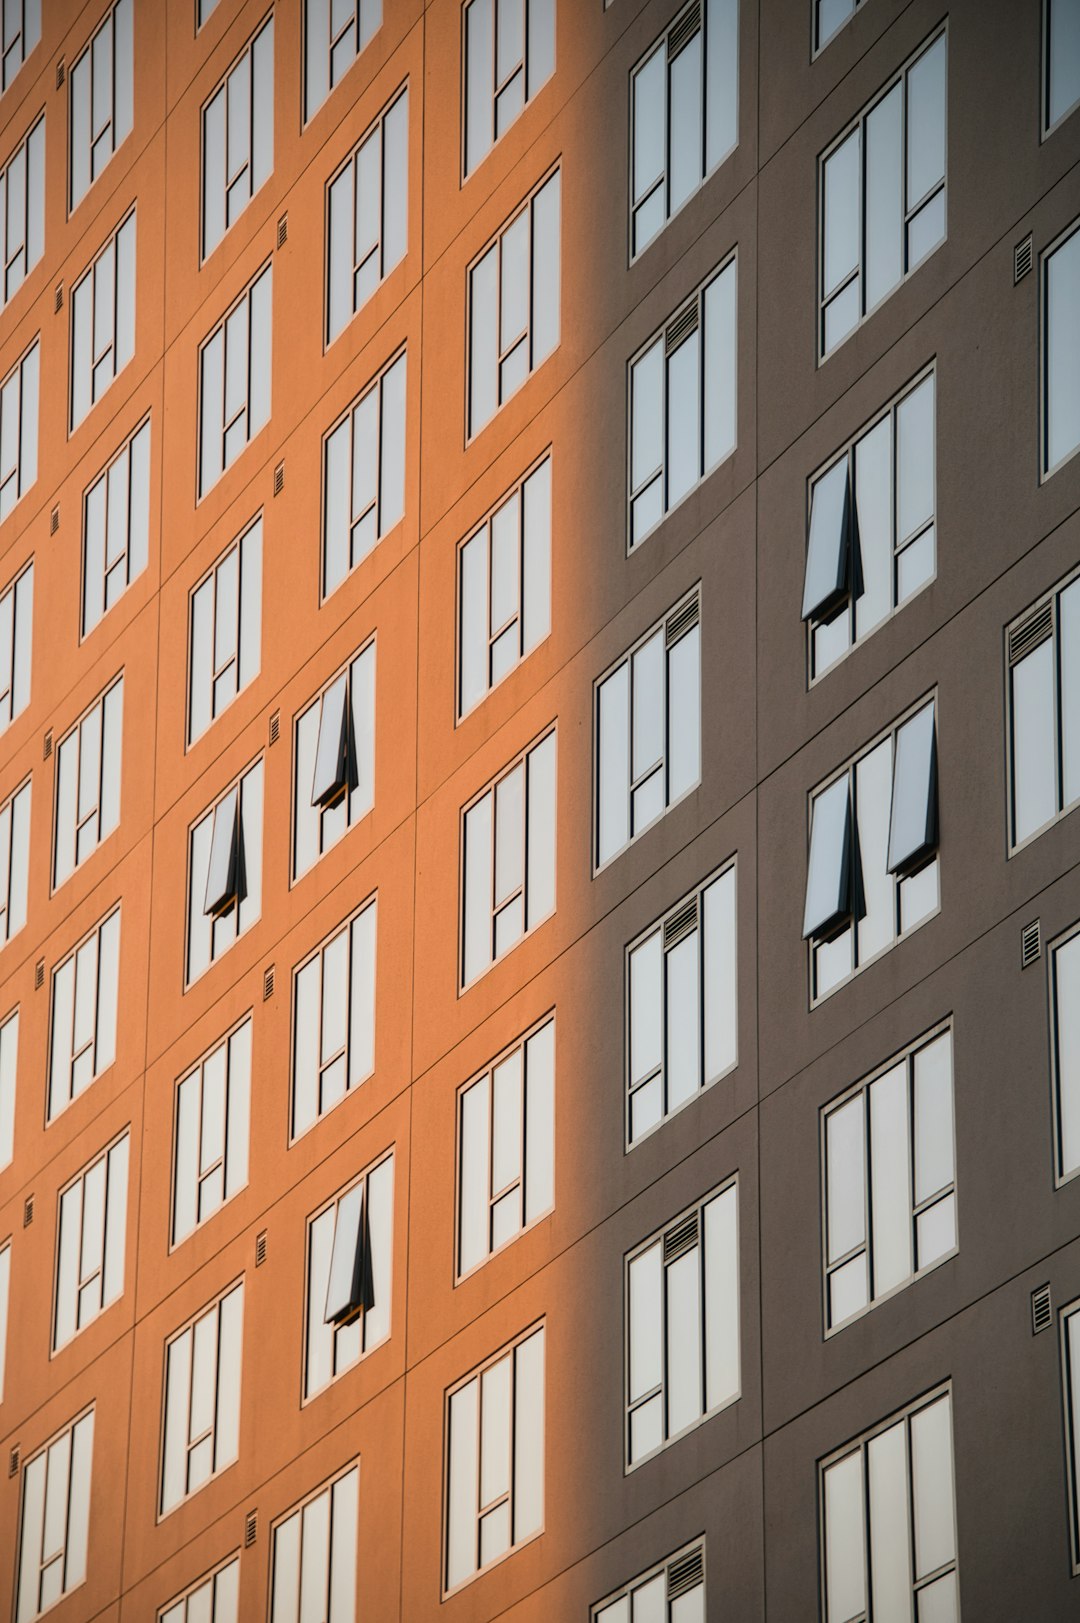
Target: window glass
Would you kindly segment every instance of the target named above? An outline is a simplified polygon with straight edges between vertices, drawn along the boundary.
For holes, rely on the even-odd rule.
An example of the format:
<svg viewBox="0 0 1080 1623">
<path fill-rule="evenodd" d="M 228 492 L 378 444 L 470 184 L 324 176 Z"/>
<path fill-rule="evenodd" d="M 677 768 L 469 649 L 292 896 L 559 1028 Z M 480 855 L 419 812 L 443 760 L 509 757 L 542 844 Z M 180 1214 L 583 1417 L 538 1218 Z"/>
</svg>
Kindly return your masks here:
<svg viewBox="0 0 1080 1623">
<path fill-rule="evenodd" d="M 1080 228 L 1076 228 L 1045 260 L 1044 279 L 1044 459 L 1043 472 L 1049 474 L 1080 447 L 1080 379 L 1070 361 L 1080 346 Z"/>
<path fill-rule="evenodd" d="M 820 50 L 825 46 L 853 14 L 862 0 L 814 0 L 815 20 L 815 49 Z"/>
<path fill-rule="evenodd" d="M 304 122 L 312 118 L 374 35 L 382 21 L 382 0 L 304 0 Z"/>
<path fill-rule="evenodd" d="M 117 0 L 70 69 L 70 147 L 71 207 L 73 211 L 132 129 L 134 92 L 134 0 Z"/>
<path fill-rule="evenodd" d="M 9 1311 L 11 1251 L 10 1243 L 0 1249 L 0 1404 L 4 1396 L 4 1381 Z"/>
<path fill-rule="evenodd" d="M 94 1416 L 93 1408 L 65 1428 L 25 1464 L 22 1477 L 19 1554 L 15 1614 L 16 1623 L 29 1623 L 84 1581 L 86 1576 L 91 1492 Z"/>
<path fill-rule="evenodd" d="M 47 1120 L 52 1121 L 115 1059 L 119 973 L 120 912 L 118 907 L 72 950 L 53 971 Z"/>
<path fill-rule="evenodd" d="M 294 878 L 299 878 L 371 810 L 374 803 L 375 746 L 375 685 L 376 645 L 372 639 L 298 717 L 295 724 L 294 773 Z"/>
<path fill-rule="evenodd" d="M 459 643 L 459 715 L 465 715 L 549 634 L 551 615 L 551 459 L 549 454 L 504 499 L 458 551 Z"/>
<path fill-rule="evenodd" d="M 359 1465 L 352 1466 L 276 1524 L 273 1535 L 271 1609 L 272 1623 L 306 1623 L 310 1617 L 327 1617 L 329 1623 L 355 1623 L 359 1484 Z"/>
<path fill-rule="evenodd" d="M 42 257 L 44 243 L 45 187 L 45 119 L 43 114 L 7 159 L 0 178 L 0 310 L 10 301 Z"/>
<path fill-rule="evenodd" d="M 40 344 L 37 338 L 0 384 L 0 521 L 7 517 L 19 500 L 36 481 L 39 425 L 39 390 Z"/>
<path fill-rule="evenodd" d="M 261 909 L 263 798 L 263 762 L 257 760 L 190 829 L 188 858 L 188 931 L 187 980 L 190 985 L 260 917 Z"/>
<path fill-rule="evenodd" d="M 1080 1167 L 1080 931 L 1075 931 L 1050 950 L 1052 1043 L 1052 1057 L 1055 1092 L 1057 1174 L 1059 1181 L 1072 1176 Z M 0 1044 L 4 1034 L 0 1030 Z"/>
<path fill-rule="evenodd" d="M 297 1137 L 373 1073 L 375 1061 L 376 899 L 372 898 L 355 916 L 334 932 L 294 974 L 294 1010 L 292 1136 Z"/>
<path fill-rule="evenodd" d="M 243 1285 L 241 1281 L 168 1342 L 166 1350 L 165 1403 L 162 1451 L 160 1509 L 162 1516 L 238 1458 L 243 1316 Z"/>
<path fill-rule="evenodd" d="M 174 1127 L 172 1243 L 177 1245 L 247 1184 L 248 1162 L 252 1027 L 250 1014 L 231 1034 L 221 1040 L 177 1086 Z"/>
<path fill-rule="evenodd" d="M 204 258 L 212 252 L 268 177 L 273 167 L 274 27 L 272 14 L 244 49 L 202 111 L 202 250 Z"/>
<path fill-rule="evenodd" d="M 202 1580 L 184 1596 L 170 1603 L 159 1615 L 158 1623 L 238 1623 L 240 1561 L 238 1555 L 208 1577 Z"/>
<path fill-rule="evenodd" d="M 262 515 L 218 558 L 208 574 L 191 593 L 189 616 L 189 648 L 188 743 L 195 742 L 260 671 L 261 651 Z"/>
<path fill-rule="evenodd" d="M 323 441 L 323 595 L 329 595 L 403 517 L 405 492 L 406 357 L 403 352 L 378 376 Z"/>
<path fill-rule="evenodd" d="M 1008 628 L 1007 643 L 1010 725 L 1011 844 L 1014 848 L 1046 829 L 1080 801 L 1080 701 L 1077 697 L 1080 674 L 1080 579 L 1072 578 Z"/>
<path fill-rule="evenodd" d="M 555 910 L 556 743 L 553 731 L 531 747 L 520 760 L 512 765 L 466 810 L 463 820 L 462 854 L 463 868 L 463 985 L 467 985 Z"/>
<path fill-rule="evenodd" d="M 22 929 L 26 922 L 30 832 L 31 780 L 27 779 L 0 807 L 0 948 Z"/>
<path fill-rule="evenodd" d="M 14 1151 L 14 1130 L 17 1074 L 19 1011 L 17 1007 L 0 1024 L 0 1172 L 12 1162 Z"/>
<path fill-rule="evenodd" d="M 60 1194 L 59 1205 L 54 1319 L 52 1349 L 54 1353 L 123 1294 L 129 1151 L 129 1134 L 124 1134 Z"/>
<path fill-rule="evenodd" d="M 271 326 L 272 266 L 267 264 L 203 345 L 200 352 L 199 445 L 198 497 L 202 499 L 270 418 L 272 330 Z"/>
<path fill-rule="evenodd" d="M 1046 0 L 1044 15 L 1046 34 L 1044 45 L 1045 73 L 1044 127 L 1048 130 L 1075 107 L 1080 100 L 1080 0 Z"/>
<path fill-rule="evenodd" d="M 34 568 L 32 559 L 0 593 L 0 735 L 25 708 L 30 698 Z"/>
<path fill-rule="evenodd" d="M 84 494 L 83 551 L 82 636 L 89 633 L 147 565 L 150 511 L 150 421 L 146 419 Z"/>
<path fill-rule="evenodd" d="M 392 1153 L 364 1173 L 359 1180 L 308 1223 L 307 1286 L 305 1321 L 304 1396 L 309 1399 L 388 1338 L 391 1326 L 391 1278 L 392 1274 L 394 1158 Z"/>
<path fill-rule="evenodd" d="M 118 228 L 74 287 L 71 296 L 71 395 L 70 428 L 73 432 L 134 355 L 136 280 L 135 274 L 136 218 L 134 209 Z"/>
<path fill-rule="evenodd" d="M 56 819 L 53 881 L 57 889 L 119 824 L 120 805 L 123 695 L 122 674 L 79 720 L 58 745 L 56 757 Z"/>
<path fill-rule="evenodd" d="M 0 12 L 0 92 L 7 90 L 25 60 L 39 43 L 41 35 L 41 0 L 7 0 Z"/>
<path fill-rule="evenodd" d="M 364 137 L 327 187 L 327 343 L 335 339 L 404 256 L 407 248 L 408 188 L 408 88 L 407 84 Z"/>
<path fill-rule="evenodd" d="M 671 1556 L 667 1561 L 634 1579 L 621 1593 L 611 1596 L 593 1608 L 590 1616 L 593 1623 L 705 1623 L 704 1545 L 700 1544 Z"/>
</svg>

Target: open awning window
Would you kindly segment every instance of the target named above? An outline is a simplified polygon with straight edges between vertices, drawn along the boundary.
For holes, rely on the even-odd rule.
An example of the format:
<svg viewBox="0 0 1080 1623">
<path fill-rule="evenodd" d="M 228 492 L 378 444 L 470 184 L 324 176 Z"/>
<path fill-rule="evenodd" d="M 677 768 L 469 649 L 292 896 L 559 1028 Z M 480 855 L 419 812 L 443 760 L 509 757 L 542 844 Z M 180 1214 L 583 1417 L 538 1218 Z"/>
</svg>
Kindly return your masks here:
<svg viewBox="0 0 1080 1623">
<path fill-rule="evenodd" d="M 362 1182 L 345 1194 L 338 1203 L 324 1317 L 326 1324 L 341 1324 L 374 1305 L 369 1247 L 366 1242 L 367 1228 L 364 1209 L 364 1186 Z"/>
<path fill-rule="evenodd" d="M 888 870 L 895 874 L 908 869 L 937 844 L 937 796 L 935 706 L 932 700 L 897 730 L 894 751 L 892 799 L 888 851 Z"/>
<path fill-rule="evenodd" d="M 316 807 L 326 807 L 334 804 L 353 786 L 355 778 L 355 745 L 353 736 L 348 673 L 344 672 L 323 695 L 321 703 L 318 740 L 312 790 L 311 804 Z"/>
<path fill-rule="evenodd" d="M 815 482 L 811 494 L 811 509 L 802 612 L 803 620 L 820 616 L 850 589 L 852 511 L 849 470 L 849 457 L 845 457 Z"/>
<path fill-rule="evenodd" d="M 221 917 L 245 896 L 242 826 L 239 784 L 218 804 L 214 812 L 208 875 L 204 903 L 204 913 L 213 918 Z"/>
<path fill-rule="evenodd" d="M 852 829 L 850 779 L 847 773 L 817 796 L 813 803 L 810 846 L 803 930 L 804 938 L 822 934 L 835 920 L 851 912 L 852 873 Z"/>
</svg>

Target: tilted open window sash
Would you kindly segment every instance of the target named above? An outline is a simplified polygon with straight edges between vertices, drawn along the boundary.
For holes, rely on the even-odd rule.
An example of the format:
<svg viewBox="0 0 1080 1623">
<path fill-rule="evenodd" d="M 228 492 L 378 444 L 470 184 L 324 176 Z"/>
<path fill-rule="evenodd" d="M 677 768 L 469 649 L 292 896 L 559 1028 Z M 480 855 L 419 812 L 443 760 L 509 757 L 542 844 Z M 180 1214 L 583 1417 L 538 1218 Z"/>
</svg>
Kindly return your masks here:
<svg viewBox="0 0 1080 1623">
<path fill-rule="evenodd" d="M 835 921 L 850 914 L 854 897 L 853 826 L 851 800 L 850 774 L 846 773 L 814 800 L 803 929 L 803 939 L 822 934 Z"/>
<path fill-rule="evenodd" d="M 888 849 L 888 870 L 895 875 L 908 871 L 937 843 L 937 784 L 935 706 L 932 701 L 898 729 L 895 740 L 891 812 Z"/>
<path fill-rule="evenodd" d="M 325 1324 L 342 1325 L 374 1306 L 373 1273 L 363 1181 L 345 1194 L 338 1203 L 324 1317 Z"/>
<path fill-rule="evenodd" d="M 214 919 L 220 918 L 246 897 L 246 890 L 242 822 L 240 811 L 239 786 L 235 786 L 214 810 L 210 857 L 204 904 L 204 914 Z"/>
<path fill-rule="evenodd" d="M 852 590 L 853 566 L 854 515 L 851 495 L 850 458 L 846 456 L 815 483 L 812 491 L 809 540 L 807 554 L 802 611 L 803 621 L 820 616 Z"/>
<path fill-rule="evenodd" d="M 311 800 L 312 807 L 326 808 L 334 805 L 357 785 L 358 779 L 348 673 L 346 670 L 327 691 L 321 701 L 319 731 Z"/>
</svg>

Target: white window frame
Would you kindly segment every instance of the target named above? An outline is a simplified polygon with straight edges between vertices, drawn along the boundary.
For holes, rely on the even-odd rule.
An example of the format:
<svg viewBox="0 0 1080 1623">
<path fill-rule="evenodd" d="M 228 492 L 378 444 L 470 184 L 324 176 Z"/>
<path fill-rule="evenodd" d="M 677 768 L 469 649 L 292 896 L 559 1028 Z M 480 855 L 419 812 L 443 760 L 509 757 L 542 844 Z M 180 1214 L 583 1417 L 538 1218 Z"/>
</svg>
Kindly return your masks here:
<svg viewBox="0 0 1080 1623">
<path fill-rule="evenodd" d="M 1062 599 L 1069 590 L 1080 600 L 1080 567 L 1072 571 L 1007 626 L 1005 635 L 1007 795 L 1009 857 L 1016 855 L 1080 807 L 1080 696 L 1072 701 L 1076 712 L 1070 728 L 1066 720 L 1063 699 L 1071 689 L 1068 678 L 1072 670 L 1080 674 L 1080 612 L 1076 612 L 1071 642 L 1067 644 L 1063 634 Z M 1052 709 L 1051 714 L 1054 811 L 1051 816 L 1018 839 L 1016 824 L 1017 712 L 1014 697 L 1016 672 L 1048 642 L 1051 652 Z M 1064 774 L 1066 738 L 1071 731 L 1076 733 L 1078 793 L 1067 801 Z"/>
<path fill-rule="evenodd" d="M 1052 25 L 1052 13 L 1054 0 L 1043 0 L 1042 15 L 1042 81 L 1040 122 L 1041 126 L 1041 139 L 1044 140 L 1061 126 L 1080 106 L 1080 80 L 1077 85 L 1077 94 L 1073 101 L 1051 120 L 1051 80 L 1052 64 L 1051 55 L 1053 30 Z"/>
<path fill-rule="evenodd" d="M 36 482 L 38 469 L 40 359 L 40 338 L 36 336 L 0 383 L 0 522 L 7 518 L 19 501 Z"/>
<path fill-rule="evenodd" d="M 346 0 L 350 13 L 347 21 L 333 33 L 333 0 L 304 0 L 303 124 L 310 122 L 370 42 L 382 23 L 383 0 Z M 351 30 L 353 46 L 351 54 L 338 48 L 347 44 Z M 335 55 L 340 55 L 342 61 L 335 63 Z"/>
<path fill-rule="evenodd" d="M 377 642 L 373 634 L 298 714 L 293 727 L 292 883 L 296 883 L 375 808 Z M 320 771 L 345 774 L 331 797 L 316 802 Z M 325 766 L 331 750 L 342 752 L 332 768 Z M 307 861 L 304 852 L 315 850 Z"/>
<path fill-rule="evenodd" d="M 242 1393 L 244 1278 L 234 1282 L 168 1337 L 165 1343 L 158 1509 L 159 1522 L 235 1462 L 239 1454 L 240 1408 Z M 210 1419 L 192 1436 L 193 1423 L 204 1418 L 197 1410 L 194 1417 L 195 1357 L 210 1337 L 211 1392 L 209 1399 Z M 210 1469 L 192 1485 L 192 1455 L 209 1442 Z M 181 1470 L 185 1486 L 179 1494 L 172 1495 L 168 1480 L 170 1468 Z M 227 1337 L 227 1351 L 223 1353 L 221 1343 Z M 171 1415 L 171 1399 L 179 1405 Z"/>
<path fill-rule="evenodd" d="M 137 278 L 136 271 L 136 210 L 133 206 L 103 245 L 72 289 L 70 304 L 71 397 L 68 435 L 73 434 L 135 355 Z"/>
<path fill-rule="evenodd" d="M 0 805 L 0 949 L 22 930 L 26 923 L 31 814 L 31 776 L 27 777 Z"/>
<path fill-rule="evenodd" d="M 409 95 L 407 78 L 326 184 L 326 305 L 324 341 L 327 348 L 341 335 L 395 267 L 404 259 L 408 249 Z M 366 211 L 377 217 L 377 226 L 361 238 Z M 348 283 L 348 293 L 342 292 L 342 282 Z"/>
<path fill-rule="evenodd" d="M 123 1296 L 124 1286 L 130 1146 L 130 1132 L 125 1130 L 60 1190 L 57 1201 L 57 1229 L 51 1348 L 54 1355 Z"/>
<path fill-rule="evenodd" d="M 186 943 L 186 984 L 190 986 L 205 973 L 261 918 L 262 854 L 264 823 L 264 762 L 262 754 L 242 770 L 189 828 L 187 847 L 188 870 Z M 232 795 L 237 795 L 235 816 L 238 833 L 237 886 L 232 900 L 213 917 L 206 912 L 205 901 L 213 848 L 213 837 L 219 808 L 225 808 L 221 815 L 228 816 L 227 803 Z M 197 934 L 204 934 L 206 926 L 200 921 L 210 918 L 206 962 L 195 968 Z M 196 842 L 207 841 L 207 862 L 195 869 Z M 205 837 L 199 833 L 208 825 Z"/>
<path fill-rule="evenodd" d="M 54 894 L 98 849 L 120 824 L 123 765 L 123 698 L 124 676 L 122 670 L 81 714 L 56 745 L 53 872 L 52 877 Z M 82 851 L 84 833 L 90 842 Z"/>
<path fill-rule="evenodd" d="M 24 62 L 40 42 L 41 34 L 41 0 L 15 0 L 15 6 L 4 11 L 0 23 L 0 94 L 9 88 Z M 9 37 L 7 30 L 7 22 L 11 9 L 17 9 L 19 16 L 14 34 Z"/>
<path fill-rule="evenodd" d="M 19 1006 L 17 1005 L 0 1020 L 0 1173 L 10 1164 L 14 1156 L 14 1137 L 18 1066 Z"/>
<path fill-rule="evenodd" d="M 203 261 L 214 252 L 272 173 L 274 158 L 274 11 L 265 16 L 201 108 L 200 120 L 201 152 L 200 240 Z M 218 174 L 211 175 L 211 154 L 219 142 L 222 161 L 213 168 L 220 173 L 220 218 L 210 222 L 211 202 L 218 215 Z M 237 162 L 231 148 L 235 137 L 242 143 Z M 242 199 L 234 213 L 231 209 L 231 196 L 235 191 Z"/>
<path fill-rule="evenodd" d="M 261 510 L 217 558 L 189 592 L 188 610 L 187 748 L 191 748 L 261 672 L 261 641 L 263 516 Z M 209 642 L 210 665 L 204 670 L 195 642 L 200 628 Z M 219 687 L 224 696 L 218 701 Z"/>
<path fill-rule="evenodd" d="M 0 179 L 0 310 L 6 307 L 41 259 L 44 248 L 45 213 L 45 116 L 43 111 L 6 160 Z M 14 216 L 21 215 L 21 228 Z M 13 192 L 17 201 L 13 204 Z"/>
<path fill-rule="evenodd" d="M 307 1220 L 305 1244 L 303 1383 L 303 1403 L 310 1402 L 389 1339 L 391 1332 L 394 1225 L 394 1194 L 395 1157 L 393 1147 L 370 1164 L 351 1184 L 337 1193 Z M 323 1316 L 328 1309 L 328 1290 L 336 1257 L 340 1225 L 350 1220 L 343 1208 L 348 1200 L 358 1221 L 356 1246 L 360 1249 L 361 1301 L 348 1315 L 329 1321 Z M 319 1336 L 329 1348 L 330 1375 L 317 1383 L 313 1374 L 314 1341 Z M 320 1223 L 329 1227 L 331 1241 L 326 1270 L 315 1271 L 316 1228 Z"/>
<path fill-rule="evenodd" d="M 20 1498 L 15 1623 L 29 1623 L 85 1582 L 89 1539 L 95 1408 L 91 1407 L 73 1419 L 28 1458 L 23 1468 Z M 44 1590 L 45 1575 L 59 1564 L 59 1586 L 46 1598 Z M 46 1546 L 50 1522 L 61 1521 L 56 1543 Z M 40 1479 L 40 1506 L 35 1502 Z"/>
<path fill-rule="evenodd" d="M 556 0 L 466 0 L 462 8 L 462 179 L 467 179 L 480 165 L 554 73 L 556 58 Z M 514 7 L 520 36 L 520 54 L 500 69 L 499 56 L 500 21 Z M 512 93 L 519 76 L 521 81 L 521 99 L 504 123 L 500 119 L 500 101 L 513 101 Z M 483 121 L 485 128 L 477 132 L 482 148 L 473 156 L 470 151 L 470 136 L 476 121 Z M 475 59 L 471 48 L 470 19 L 476 17 L 478 24 Z M 485 80 L 479 85 L 473 75 L 482 69 L 481 54 L 487 57 Z M 513 23 L 506 24 L 513 42 Z M 486 13 L 486 38 L 484 28 L 481 13 Z"/>
<path fill-rule="evenodd" d="M 0 737 L 26 708 L 31 695 L 32 674 L 34 558 L 30 557 L 0 593 Z"/>
<path fill-rule="evenodd" d="M 201 1577 L 182 1594 L 165 1604 L 156 1615 L 158 1623 L 239 1623 L 239 1605 L 240 1551 L 236 1551 L 218 1565 L 215 1569 Z"/>
<path fill-rule="evenodd" d="M 114 1063 L 117 1037 L 121 917 L 121 909 L 118 903 L 66 953 L 51 973 L 49 1059 L 46 1125 L 51 1123 L 102 1074 Z M 76 1084 L 76 1068 L 81 1057 L 90 1055 L 90 1074 Z M 77 1028 L 80 1009 L 88 1012 L 89 1031 Z M 70 999 L 64 990 L 69 964 L 71 968 Z M 89 988 L 83 993 L 84 977 L 89 977 Z"/>
<path fill-rule="evenodd" d="M 205 499 L 268 423 L 272 412 L 273 302 L 273 264 L 268 260 L 252 277 L 199 347 L 197 503 Z M 237 356 L 237 344 L 242 351 L 242 395 L 230 415 L 229 382 L 230 356 Z M 220 390 L 211 388 L 210 368 L 217 369 L 217 346 L 220 346 Z M 229 454 L 230 435 L 238 428 L 244 436 Z M 253 399 L 253 389 L 265 385 L 265 402 Z M 213 450 L 213 466 L 208 466 L 208 452 Z M 220 468 L 218 464 L 218 440 L 220 444 Z"/>
<path fill-rule="evenodd" d="M 591 1608 L 590 1623 L 632 1623 L 632 1618 L 644 1617 L 647 1603 L 649 1617 L 654 1616 L 653 1603 L 658 1597 L 662 1612 L 657 1623 L 705 1623 L 706 1571 L 706 1542 L 703 1538 L 694 1541 L 640 1574 Z M 693 1614 L 687 1606 L 676 1607 L 677 1601 L 696 1594 L 698 1603 Z M 643 1602 L 640 1614 L 638 1607 L 639 1600 Z"/>
<path fill-rule="evenodd" d="M 302 1137 L 375 1072 L 376 1040 L 378 932 L 377 891 L 329 933 L 293 971 L 290 1114 L 290 1142 Z M 344 937 L 344 977 L 349 996 L 344 1019 L 344 1040 L 324 1056 L 327 956 Z M 318 1038 L 319 1048 L 314 1058 L 301 1054 L 302 1042 L 300 1004 L 305 991 L 301 983 L 307 975 L 318 1006 L 311 1029 Z M 314 1114 L 299 1110 L 303 1069 L 313 1087 Z M 339 1064 L 343 1075 L 328 1103 L 322 1103 L 325 1076 Z M 371 972 L 360 980 L 366 959 Z"/>
<path fill-rule="evenodd" d="M 135 0 L 115 0 L 74 62 L 69 73 L 69 214 L 74 212 L 133 128 L 135 64 L 134 39 Z M 82 109 L 75 104 L 85 89 L 85 103 Z M 104 159 L 98 163 L 98 148 L 104 149 Z M 99 93 L 105 105 L 98 103 Z"/>
<path fill-rule="evenodd" d="M 86 638 L 148 565 L 150 510 L 151 421 L 147 415 L 84 492 L 83 505 L 82 585 L 81 598 L 81 638 Z M 91 604 L 92 580 L 95 600 Z"/>
<path fill-rule="evenodd" d="M 1080 1008 L 1080 920 L 1049 944 L 1047 949 L 1050 1034 L 1051 1079 L 1053 1110 L 1055 1187 L 1060 1187 L 1080 1174 L 1080 1143 L 1078 1109 L 1080 1102 L 1080 1065 L 1073 1061 L 1077 1074 L 1068 1077 L 1064 1074 L 1062 1028 L 1066 1016 L 1071 1024 L 1067 1034 L 1070 1055 L 1074 1052 L 1080 1058 L 1080 1032 L 1077 1028 L 1077 1012 Z M 1076 988 L 1072 999 L 1061 994 L 1063 955 L 1067 952 L 1070 960 L 1069 975 Z M 1066 1088 L 1076 1097 L 1066 1109 Z M 1071 1152 L 1067 1147 L 1067 1140 L 1075 1147 Z M 0 1041 L 4 1031 L 0 1027 Z"/>
<path fill-rule="evenodd" d="M 208 1221 L 248 1184 L 253 1017 L 250 1011 L 176 1082 L 173 1118 L 172 1184 L 170 1206 L 170 1246 L 174 1249 Z M 194 1219 L 186 1224 L 182 1213 L 190 1209 Z"/>
<path fill-rule="evenodd" d="M 323 437 L 323 456 L 321 593 L 324 600 L 331 596 L 404 518 L 407 436 L 407 351 L 403 349 L 391 357 Z M 358 461 L 367 475 L 366 487 L 358 492 Z M 344 552 L 348 556 L 336 561 L 331 577 L 331 553 Z M 332 479 L 334 462 L 340 460 L 340 478 Z M 347 562 L 343 572 L 337 572 L 339 561 Z M 342 507 L 338 486 L 347 499 Z M 374 423 L 366 421 L 373 413 Z"/>
</svg>

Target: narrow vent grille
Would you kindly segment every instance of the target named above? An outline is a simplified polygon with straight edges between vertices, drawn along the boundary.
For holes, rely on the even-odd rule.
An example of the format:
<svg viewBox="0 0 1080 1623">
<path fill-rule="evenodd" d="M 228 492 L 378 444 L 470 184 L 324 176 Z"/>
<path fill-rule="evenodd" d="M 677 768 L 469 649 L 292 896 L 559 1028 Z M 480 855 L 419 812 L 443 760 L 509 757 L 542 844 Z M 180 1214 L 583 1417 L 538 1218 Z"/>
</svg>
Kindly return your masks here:
<svg viewBox="0 0 1080 1623">
<path fill-rule="evenodd" d="M 694 1212 L 682 1220 L 664 1235 L 664 1263 L 668 1264 L 695 1246 L 698 1241 L 698 1213 Z"/>
<path fill-rule="evenodd" d="M 263 995 L 264 1001 L 268 1000 L 273 996 L 275 987 L 275 966 L 271 965 L 264 970 L 263 989 Z"/>
<path fill-rule="evenodd" d="M 275 497 L 279 495 L 283 489 L 285 480 L 285 464 L 283 460 L 274 468 L 273 482 L 273 493 Z"/>
<path fill-rule="evenodd" d="M 273 746 L 279 741 L 280 733 L 280 712 L 276 711 L 269 717 L 268 732 L 268 737 L 269 745 Z"/>
<path fill-rule="evenodd" d="M 1025 969 L 1038 960 L 1041 954 L 1041 921 L 1036 919 L 1024 927 L 1021 934 L 1021 968 Z"/>
<path fill-rule="evenodd" d="M 666 352 L 670 355 L 676 347 L 698 327 L 699 321 L 698 304 L 696 300 L 671 320 L 667 327 L 665 336 Z"/>
<path fill-rule="evenodd" d="M 43 743 L 43 760 L 49 759 L 52 754 L 53 748 L 53 735 L 50 729 L 44 734 Z"/>
<path fill-rule="evenodd" d="M 35 990 L 39 989 L 43 986 L 45 978 L 45 965 L 44 960 L 39 960 L 35 966 L 34 982 Z"/>
<path fill-rule="evenodd" d="M 51 510 L 50 521 L 50 534 L 55 535 L 59 529 L 60 523 L 60 508 L 58 504 Z"/>
<path fill-rule="evenodd" d="M 25 1198 L 23 1216 L 23 1227 L 25 1228 L 31 1225 L 34 1219 L 35 1201 L 35 1196 L 32 1194 Z"/>
<path fill-rule="evenodd" d="M 66 72 L 64 59 L 62 58 L 57 62 L 56 73 L 56 87 L 58 90 L 62 88 L 65 82 Z"/>
<path fill-rule="evenodd" d="M 249 1548 L 255 1544 L 258 1530 L 258 1513 L 257 1509 L 248 1512 L 245 1517 L 244 1540 L 244 1547 Z"/>
<path fill-rule="evenodd" d="M 64 287 L 62 281 L 56 285 L 54 296 L 54 313 L 59 313 L 63 307 L 64 299 Z"/>
<path fill-rule="evenodd" d="M 697 928 L 698 922 L 698 901 L 696 897 L 681 906 L 664 921 L 663 944 L 665 951 L 670 950 Z"/>
<path fill-rule="evenodd" d="M 255 1267 L 261 1267 L 265 1261 L 267 1256 L 268 1238 L 267 1231 L 263 1230 L 256 1236 L 255 1249 Z"/>
<path fill-rule="evenodd" d="M 1046 1284 L 1032 1292 L 1031 1299 L 1032 1333 L 1037 1334 L 1049 1327 L 1052 1321 L 1052 1303 L 1050 1285 Z"/>
<path fill-rule="evenodd" d="M 277 248 L 280 249 L 286 244 L 288 237 L 288 215 L 286 211 L 279 219 L 277 223 Z"/>
<path fill-rule="evenodd" d="M 667 1598 L 670 1603 L 702 1582 L 704 1571 L 704 1548 L 700 1546 L 671 1562 L 667 1571 Z"/>
<path fill-rule="evenodd" d="M 1053 607 L 1052 600 L 1048 600 L 1009 632 L 1009 664 L 1014 664 L 1052 635 L 1053 625 Z"/>
<path fill-rule="evenodd" d="M 701 27 L 701 7 L 700 0 L 696 1 L 680 16 L 672 26 L 668 36 L 668 60 L 671 61 Z"/>
<path fill-rule="evenodd" d="M 1014 285 L 1016 285 L 1030 273 L 1033 263 L 1033 252 L 1032 237 L 1030 233 L 1026 239 L 1014 247 Z"/>
<path fill-rule="evenodd" d="M 18 1474 L 20 1466 L 20 1446 L 16 1445 L 10 1449 L 8 1477 L 14 1477 Z"/>
<path fill-rule="evenodd" d="M 669 649 L 683 635 L 700 621 L 700 601 L 696 592 L 693 597 L 678 607 L 669 617 L 666 623 L 666 645 Z"/>
</svg>

